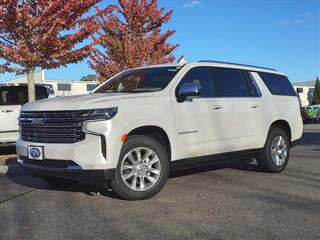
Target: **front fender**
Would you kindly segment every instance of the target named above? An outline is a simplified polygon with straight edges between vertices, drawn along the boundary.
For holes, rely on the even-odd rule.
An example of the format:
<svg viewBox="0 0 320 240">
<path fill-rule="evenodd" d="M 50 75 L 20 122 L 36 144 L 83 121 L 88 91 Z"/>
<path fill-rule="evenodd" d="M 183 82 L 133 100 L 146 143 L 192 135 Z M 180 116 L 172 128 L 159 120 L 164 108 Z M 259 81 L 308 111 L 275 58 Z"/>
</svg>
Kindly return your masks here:
<svg viewBox="0 0 320 240">
<path fill-rule="evenodd" d="M 138 128 L 150 126 L 158 127 L 160 128 L 167 134 L 169 141 L 171 149 L 171 159 L 174 160 L 177 158 L 176 147 L 175 135 L 173 134 L 175 133 L 173 125 L 171 126 L 167 125 L 169 124 L 164 124 L 154 119 L 149 119 L 145 120 L 146 119 L 142 120 L 135 121 L 126 126 L 123 131 L 123 134 L 129 134 L 134 130 Z"/>
</svg>

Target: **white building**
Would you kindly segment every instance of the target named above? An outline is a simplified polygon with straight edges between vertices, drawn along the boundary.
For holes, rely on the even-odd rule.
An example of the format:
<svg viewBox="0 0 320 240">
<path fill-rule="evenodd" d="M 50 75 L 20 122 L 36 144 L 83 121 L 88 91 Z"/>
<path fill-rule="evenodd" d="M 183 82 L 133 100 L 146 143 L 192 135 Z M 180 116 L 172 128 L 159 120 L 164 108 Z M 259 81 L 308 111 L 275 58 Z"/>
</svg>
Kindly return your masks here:
<svg viewBox="0 0 320 240">
<path fill-rule="evenodd" d="M 315 86 L 316 81 L 305 81 L 301 82 L 297 82 L 293 83 L 293 86 L 295 89 L 302 105 L 303 106 L 307 106 L 312 104 L 313 94 Z"/>
<path fill-rule="evenodd" d="M 62 80 L 46 80 L 45 77 L 45 73 L 43 69 L 42 71 L 36 72 L 35 75 L 35 83 L 40 83 L 38 84 L 44 83 L 52 85 L 54 89 L 57 96 L 64 96 L 82 94 L 87 93 L 97 87 L 99 85 L 94 81 L 84 81 Z M 23 76 L 8 81 L 5 83 L 27 83 L 27 76 Z"/>
</svg>

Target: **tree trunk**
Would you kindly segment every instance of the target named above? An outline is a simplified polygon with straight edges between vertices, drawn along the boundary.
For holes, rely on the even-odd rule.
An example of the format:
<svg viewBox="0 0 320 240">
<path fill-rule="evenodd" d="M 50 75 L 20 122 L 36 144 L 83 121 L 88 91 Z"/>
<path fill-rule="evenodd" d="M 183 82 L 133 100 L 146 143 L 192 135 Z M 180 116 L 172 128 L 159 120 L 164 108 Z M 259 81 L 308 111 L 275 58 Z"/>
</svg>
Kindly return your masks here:
<svg viewBox="0 0 320 240">
<path fill-rule="evenodd" d="M 35 90 L 34 75 L 34 71 L 35 69 L 33 68 L 29 68 L 31 69 L 28 69 L 27 73 L 28 89 L 28 101 L 30 102 L 35 100 Z"/>
</svg>

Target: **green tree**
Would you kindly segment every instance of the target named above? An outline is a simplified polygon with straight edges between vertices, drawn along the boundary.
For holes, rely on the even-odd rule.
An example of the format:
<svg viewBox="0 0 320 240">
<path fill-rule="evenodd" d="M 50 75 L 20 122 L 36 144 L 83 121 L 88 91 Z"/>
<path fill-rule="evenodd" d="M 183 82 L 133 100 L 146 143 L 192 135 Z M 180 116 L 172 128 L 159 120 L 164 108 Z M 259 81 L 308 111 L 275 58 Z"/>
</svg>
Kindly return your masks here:
<svg viewBox="0 0 320 240">
<path fill-rule="evenodd" d="M 314 91 L 313 94 L 313 99 L 312 104 L 320 104 L 320 81 L 318 77 L 317 78 Z"/>
</svg>

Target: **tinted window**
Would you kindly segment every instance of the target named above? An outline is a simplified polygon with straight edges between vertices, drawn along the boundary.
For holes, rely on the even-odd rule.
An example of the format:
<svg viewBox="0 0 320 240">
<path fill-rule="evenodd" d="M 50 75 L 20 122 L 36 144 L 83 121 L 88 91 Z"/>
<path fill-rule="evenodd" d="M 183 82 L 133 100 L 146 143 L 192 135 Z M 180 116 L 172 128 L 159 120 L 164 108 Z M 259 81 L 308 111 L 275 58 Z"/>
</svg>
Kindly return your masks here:
<svg viewBox="0 0 320 240">
<path fill-rule="evenodd" d="M 87 84 L 87 91 L 91 91 L 95 89 L 98 85 L 96 84 Z"/>
<path fill-rule="evenodd" d="M 0 105 L 21 105 L 25 104 L 28 100 L 28 91 L 27 86 L 2 86 L 4 87 L 0 87 Z M 45 87 L 37 86 L 35 87 L 36 95 L 36 100 L 38 100 L 43 99 L 48 97 L 48 95 Z"/>
<path fill-rule="evenodd" d="M 43 99 L 48 98 L 48 93 L 46 88 L 42 86 L 35 86 L 36 100 L 40 100 Z"/>
<path fill-rule="evenodd" d="M 95 93 L 101 93 L 108 92 L 106 93 L 117 92 L 129 92 L 133 93 L 138 92 L 149 92 L 158 91 L 163 89 L 167 86 L 177 73 L 180 69 L 176 67 L 154 67 L 152 68 L 148 68 L 134 69 L 126 71 L 116 76 L 104 84 L 95 91 Z"/>
<path fill-rule="evenodd" d="M 250 97 L 261 97 L 261 95 L 262 95 L 260 90 L 254 79 L 251 74 L 247 71 L 243 70 L 240 71 L 243 73 L 243 77 L 244 77 L 247 84 L 248 93 Z"/>
<path fill-rule="evenodd" d="M 248 95 L 247 87 L 245 81 L 242 76 L 240 70 L 236 69 L 222 68 L 211 68 L 211 73 L 213 80 L 213 91 L 215 92 L 215 96 L 218 97 L 247 97 Z"/>
<path fill-rule="evenodd" d="M 210 75 L 209 69 L 205 67 L 195 67 L 197 68 L 193 68 L 187 72 L 183 78 L 180 82 L 177 88 L 177 92 L 178 90 L 182 84 L 187 83 L 191 83 L 200 84 L 202 88 L 201 95 L 201 97 L 213 97 L 212 86 L 212 81 Z"/>
<path fill-rule="evenodd" d="M 297 96 L 293 87 L 286 76 L 275 74 L 260 72 L 259 73 L 259 74 L 262 79 L 269 90 L 273 95 L 278 95 L 293 96 Z"/>
<path fill-rule="evenodd" d="M 58 91 L 71 91 L 71 84 L 58 83 L 57 88 L 58 86 Z"/>
</svg>

